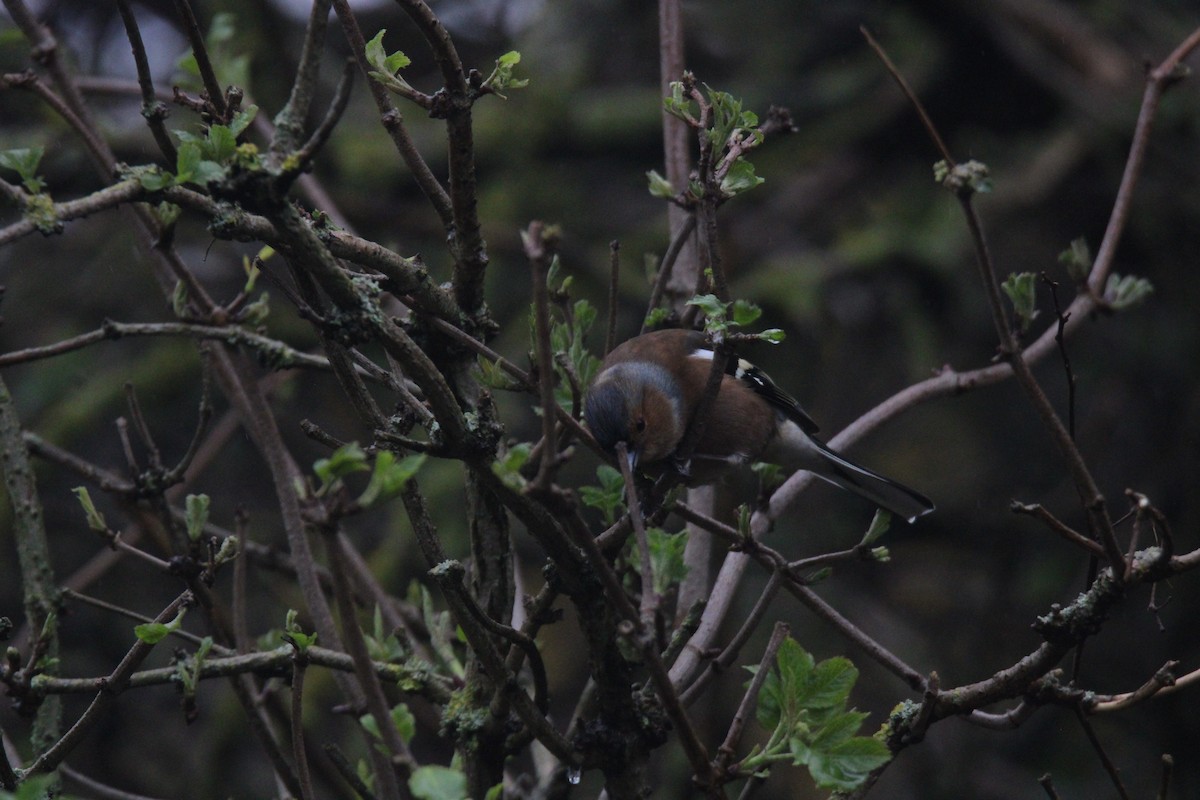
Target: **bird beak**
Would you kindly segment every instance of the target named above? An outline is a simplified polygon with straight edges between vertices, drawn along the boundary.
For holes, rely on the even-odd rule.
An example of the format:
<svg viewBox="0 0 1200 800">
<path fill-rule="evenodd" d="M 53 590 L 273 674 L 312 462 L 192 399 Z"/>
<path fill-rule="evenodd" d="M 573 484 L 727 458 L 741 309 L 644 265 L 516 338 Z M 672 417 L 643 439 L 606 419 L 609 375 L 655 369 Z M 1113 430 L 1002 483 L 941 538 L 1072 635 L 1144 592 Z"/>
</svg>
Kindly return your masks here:
<svg viewBox="0 0 1200 800">
<path fill-rule="evenodd" d="M 635 449 L 626 451 L 626 456 L 629 468 L 631 473 L 635 472 L 640 453 L 640 449 Z"/>
</svg>

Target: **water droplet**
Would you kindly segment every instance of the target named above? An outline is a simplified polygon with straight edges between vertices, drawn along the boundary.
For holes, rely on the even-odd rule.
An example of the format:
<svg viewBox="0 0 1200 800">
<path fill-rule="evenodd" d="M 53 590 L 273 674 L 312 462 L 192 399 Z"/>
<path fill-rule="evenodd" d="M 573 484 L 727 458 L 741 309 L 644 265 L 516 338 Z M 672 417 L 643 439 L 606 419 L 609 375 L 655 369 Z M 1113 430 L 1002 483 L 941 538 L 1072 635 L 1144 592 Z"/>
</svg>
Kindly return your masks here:
<svg viewBox="0 0 1200 800">
<path fill-rule="evenodd" d="M 581 780 L 581 771 L 579 767 L 572 766 L 567 769 L 567 778 L 569 783 L 573 785 L 578 785 Z"/>
</svg>

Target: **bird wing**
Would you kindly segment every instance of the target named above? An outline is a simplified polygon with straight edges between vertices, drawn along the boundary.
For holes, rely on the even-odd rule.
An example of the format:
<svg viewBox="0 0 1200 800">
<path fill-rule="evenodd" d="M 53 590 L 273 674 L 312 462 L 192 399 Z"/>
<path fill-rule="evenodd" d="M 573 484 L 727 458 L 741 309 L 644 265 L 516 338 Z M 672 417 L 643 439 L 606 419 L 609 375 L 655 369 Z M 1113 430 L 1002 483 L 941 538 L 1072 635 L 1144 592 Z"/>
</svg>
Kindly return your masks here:
<svg viewBox="0 0 1200 800">
<path fill-rule="evenodd" d="M 748 361 L 738 358 L 732 365 L 731 374 L 737 379 L 798 425 L 806 434 L 813 435 L 819 431 L 819 427 L 804 410 L 796 399 L 778 387 L 768 375 Z"/>
</svg>

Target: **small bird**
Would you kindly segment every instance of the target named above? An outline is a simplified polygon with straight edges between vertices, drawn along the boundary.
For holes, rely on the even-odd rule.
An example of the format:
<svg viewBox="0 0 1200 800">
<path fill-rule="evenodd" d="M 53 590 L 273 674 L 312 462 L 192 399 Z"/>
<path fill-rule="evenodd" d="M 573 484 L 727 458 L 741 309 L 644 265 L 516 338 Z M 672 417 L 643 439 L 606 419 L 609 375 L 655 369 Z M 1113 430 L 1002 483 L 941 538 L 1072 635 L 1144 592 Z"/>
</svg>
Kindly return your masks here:
<svg viewBox="0 0 1200 800">
<path fill-rule="evenodd" d="M 745 360 L 733 358 L 712 405 L 701 437 L 685 463 L 671 463 L 703 395 L 715 354 L 699 331 L 672 329 L 647 333 L 624 342 L 609 353 L 586 394 L 585 415 L 589 429 L 601 446 L 611 453 L 620 441 L 626 444 L 631 465 L 651 472 L 674 467 L 691 486 L 714 482 L 732 467 L 763 460 L 791 470 L 806 469 L 823 479 L 855 493 L 910 522 L 934 509 L 933 503 L 921 493 L 849 461 L 816 438 L 818 427 L 794 399 L 778 387 L 764 372 Z"/>
</svg>

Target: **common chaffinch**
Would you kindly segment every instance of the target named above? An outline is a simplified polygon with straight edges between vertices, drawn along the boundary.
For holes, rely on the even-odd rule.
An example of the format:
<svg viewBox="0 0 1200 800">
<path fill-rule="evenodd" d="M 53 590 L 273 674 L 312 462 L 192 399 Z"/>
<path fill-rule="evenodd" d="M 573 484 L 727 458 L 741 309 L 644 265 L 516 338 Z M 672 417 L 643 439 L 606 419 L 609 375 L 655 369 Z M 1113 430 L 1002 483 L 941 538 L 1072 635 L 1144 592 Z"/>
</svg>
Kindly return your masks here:
<svg viewBox="0 0 1200 800">
<path fill-rule="evenodd" d="M 816 438 L 818 427 L 793 398 L 778 387 L 764 372 L 743 359 L 733 359 L 712 403 L 704 430 L 686 464 L 669 464 L 686 433 L 707 384 L 714 354 L 701 332 L 675 329 L 647 333 L 624 342 L 608 354 L 588 391 L 584 410 L 588 426 L 600 445 L 612 453 L 618 442 L 626 443 L 631 463 L 651 472 L 673 465 L 692 486 L 713 482 L 731 468 L 756 461 L 772 462 L 790 470 L 806 469 L 825 480 L 860 495 L 910 522 L 934 509 L 933 503 L 920 493 L 847 460 Z"/>
</svg>

